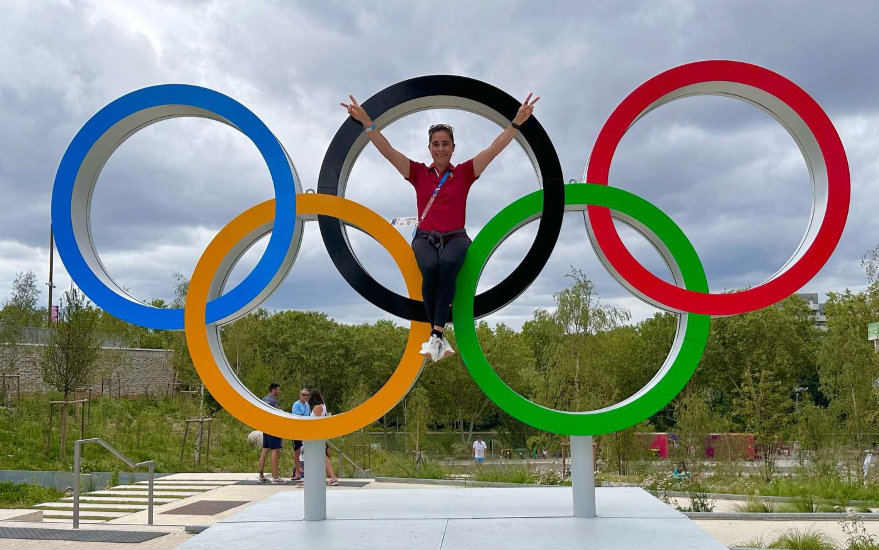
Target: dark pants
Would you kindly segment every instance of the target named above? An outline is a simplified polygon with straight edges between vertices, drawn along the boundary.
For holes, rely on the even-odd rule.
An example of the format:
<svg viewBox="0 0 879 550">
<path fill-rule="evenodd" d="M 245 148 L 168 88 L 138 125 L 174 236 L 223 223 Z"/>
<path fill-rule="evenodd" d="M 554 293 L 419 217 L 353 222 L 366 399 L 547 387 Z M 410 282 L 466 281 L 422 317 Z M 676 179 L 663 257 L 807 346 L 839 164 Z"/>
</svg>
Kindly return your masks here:
<svg viewBox="0 0 879 550">
<path fill-rule="evenodd" d="M 466 254 L 471 242 L 464 232 L 453 232 L 449 234 L 430 233 L 419 229 L 411 244 L 423 277 L 422 294 L 429 322 L 433 325 L 443 327 L 447 321 L 455 291 L 456 277 L 463 264 Z"/>
<path fill-rule="evenodd" d="M 274 436 L 264 433 L 263 436 L 263 448 L 273 450 L 282 448 L 282 438 Z"/>
</svg>

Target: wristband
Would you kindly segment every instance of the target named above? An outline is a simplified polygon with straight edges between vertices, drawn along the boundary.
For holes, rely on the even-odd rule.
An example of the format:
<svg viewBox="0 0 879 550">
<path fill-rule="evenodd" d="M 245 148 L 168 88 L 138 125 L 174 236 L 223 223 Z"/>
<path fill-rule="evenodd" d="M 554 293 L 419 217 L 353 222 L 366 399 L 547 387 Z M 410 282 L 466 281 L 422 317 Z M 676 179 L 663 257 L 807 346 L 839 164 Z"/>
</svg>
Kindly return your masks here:
<svg viewBox="0 0 879 550">
<path fill-rule="evenodd" d="M 511 125 L 514 129 L 519 130 L 521 126 L 520 125 L 515 123 L 516 122 L 511 122 Z"/>
<path fill-rule="evenodd" d="M 364 129 L 367 132 L 369 132 L 376 129 L 375 124 L 371 124 L 369 127 L 365 126 Z"/>
</svg>

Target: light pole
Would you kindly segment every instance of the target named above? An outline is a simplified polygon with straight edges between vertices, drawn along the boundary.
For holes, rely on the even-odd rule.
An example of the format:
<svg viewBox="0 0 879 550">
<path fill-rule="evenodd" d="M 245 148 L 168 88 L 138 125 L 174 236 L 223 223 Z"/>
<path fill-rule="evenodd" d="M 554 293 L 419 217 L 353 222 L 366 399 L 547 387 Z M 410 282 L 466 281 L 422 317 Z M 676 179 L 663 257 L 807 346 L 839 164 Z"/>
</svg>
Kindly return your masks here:
<svg viewBox="0 0 879 550">
<path fill-rule="evenodd" d="M 49 259 L 49 280 L 47 284 L 48 288 L 48 301 L 47 322 L 47 326 L 51 328 L 53 319 L 52 314 L 53 290 L 55 286 L 53 282 L 53 271 L 54 249 L 54 242 L 52 225 L 50 223 L 50 236 Z"/>
</svg>

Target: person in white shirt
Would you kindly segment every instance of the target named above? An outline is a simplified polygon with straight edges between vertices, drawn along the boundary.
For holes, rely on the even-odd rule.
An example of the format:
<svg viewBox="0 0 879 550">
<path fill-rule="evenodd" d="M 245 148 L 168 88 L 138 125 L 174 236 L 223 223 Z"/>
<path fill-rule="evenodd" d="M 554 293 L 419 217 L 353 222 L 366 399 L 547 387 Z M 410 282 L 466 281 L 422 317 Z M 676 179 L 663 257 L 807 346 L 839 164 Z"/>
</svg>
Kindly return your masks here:
<svg viewBox="0 0 879 550">
<path fill-rule="evenodd" d="M 485 453 L 487 446 L 485 442 L 483 441 L 481 436 L 477 436 L 477 440 L 473 443 L 473 454 L 474 458 L 477 463 L 483 463 L 485 458 Z"/>
<path fill-rule="evenodd" d="M 318 390 L 312 389 L 309 392 L 308 404 L 310 407 L 310 417 L 326 417 L 330 416 L 324 400 L 321 394 Z M 325 483 L 330 486 L 336 486 L 340 485 L 337 477 L 333 469 L 329 456 L 329 451 L 328 444 L 325 443 L 325 455 L 326 453 L 325 463 L 326 473 L 330 479 Z M 304 482 L 300 482 L 296 487 L 304 487 Z"/>
</svg>

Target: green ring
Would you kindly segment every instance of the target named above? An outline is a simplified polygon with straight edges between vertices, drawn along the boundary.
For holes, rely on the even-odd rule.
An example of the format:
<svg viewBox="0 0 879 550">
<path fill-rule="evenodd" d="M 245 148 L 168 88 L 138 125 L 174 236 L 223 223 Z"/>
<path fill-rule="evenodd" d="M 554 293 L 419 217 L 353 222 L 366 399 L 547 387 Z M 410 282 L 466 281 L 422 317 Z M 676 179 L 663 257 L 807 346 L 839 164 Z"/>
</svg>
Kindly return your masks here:
<svg viewBox="0 0 879 550">
<path fill-rule="evenodd" d="M 520 224 L 540 214 L 543 202 L 541 190 L 522 197 L 503 209 L 486 224 L 473 241 L 457 279 L 456 295 L 453 304 L 453 316 L 456 338 L 462 358 L 473 379 L 486 395 L 502 409 L 521 421 L 541 430 L 566 435 L 598 435 L 621 430 L 639 423 L 663 408 L 681 391 L 693 374 L 701 358 L 708 339 L 710 316 L 682 312 L 681 324 L 686 327 L 677 352 L 672 351 L 664 364 L 672 363 L 663 377 L 654 379 L 632 397 L 604 409 L 582 412 L 559 411 L 538 405 L 515 392 L 495 373 L 482 351 L 475 329 L 474 298 L 478 281 L 488 258 L 502 240 Z M 618 188 L 592 184 L 565 184 L 565 205 L 594 205 L 606 207 L 624 214 L 643 224 L 667 247 L 681 271 L 686 289 L 701 292 L 708 292 L 706 275 L 695 249 L 681 230 L 666 214 L 644 199 Z"/>
</svg>

